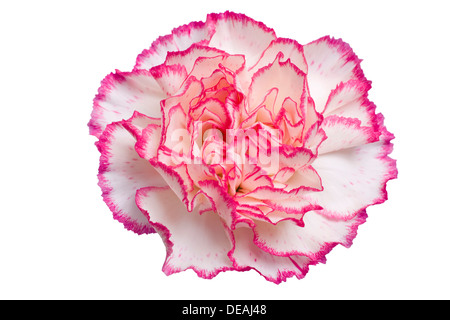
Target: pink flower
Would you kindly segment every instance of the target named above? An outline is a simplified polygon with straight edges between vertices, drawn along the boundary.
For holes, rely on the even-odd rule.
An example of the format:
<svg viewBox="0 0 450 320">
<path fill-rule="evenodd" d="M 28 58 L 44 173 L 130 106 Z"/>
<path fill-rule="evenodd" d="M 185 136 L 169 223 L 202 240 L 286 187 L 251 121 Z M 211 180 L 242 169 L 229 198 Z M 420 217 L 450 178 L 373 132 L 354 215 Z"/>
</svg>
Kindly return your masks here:
<svg viewBox="0 0 450 320">
<path fill-rule="evenodd" d="M 173 30 L 172 34 L 159 38 L 138 56 L 135 67 L 131 72 L 116 71 L 105 78 L 94 101 L 92 117 L 89 123 L 90 133 L 98 138 L 96 144 L 100 153 L 99 183 L 105 200 L 115 218 L 137 234 L 158 232 L 168 250 L 162 270 L 168 275 L 192 268 L 200 277 L 211 278 L 225 270 L 245 271 L 254 269 L 270 281 L 278 283 L 292 276 L 302 279 L 311 265 L 325 262 L 325 256 L 337 243 L 349 248 L 356 234 L 358 226 L 365 222 L 367 207 L 387 200 L 386 183 L 397 176 L 396 162 L 387 156 L 392 150 L 393 135 L 383 126 L 383 116 L 375 111 L 375 105 L 368 100 L 369 83 L 360 67 L 360 61 L 347 43 L 326 36 L 303 46 L 291 39 L 278 38 L 273 30 L 245 15 L 226 12 L 207 16 L 206 22 L 193 22 Z"/>
</svg>

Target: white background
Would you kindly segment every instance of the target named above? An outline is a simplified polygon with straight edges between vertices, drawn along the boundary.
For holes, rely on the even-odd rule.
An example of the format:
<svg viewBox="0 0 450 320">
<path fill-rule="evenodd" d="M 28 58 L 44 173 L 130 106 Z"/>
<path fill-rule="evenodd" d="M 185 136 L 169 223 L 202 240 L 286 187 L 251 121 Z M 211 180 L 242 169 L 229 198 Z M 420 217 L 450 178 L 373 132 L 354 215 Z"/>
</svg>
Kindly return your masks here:
<svg viewBox="0 0 450 320">
<path fill-rule="evenodd" d="M 0 298 L 5 299 L 432 299 L 449 299 L 450 271 L 449 241 L 450 215 L 449 198 L 449 108 L 450 70 L 448 9 L 445 1 L 230 1 L 109 1 L 2 1 L 0 5 L 0 137 L 1 141 L 0 244 Z M 328 34 L 348 42 L 363 61 L 362 66 L 366 77 L 374 82 L 369 96 L 386 118 L 386 125 L 396 136 L 393 157 L 398 160 L 399 178 L 388 183 L 389 201 L 368 209 L 369 219 L 361 226 L 352 248 L 336 247 L 327 257 L 327 263 L 312 267 L 304 280 L 292 278 L 279 285 L 271 284 L 254 271 L 222 273 L 212 280 L 199 279 L 192 270 L 166 277 L 161 270 L 166 250 L 158 235 L 137 236 L 115 221 L 102 200 L 96 177 L 99 155 L 87 127 L 95 94 L 103 77 L 115 69 L 130 71 L 137 55 L 159 36 L 182 24 L 205 19 L 208 12 L 222 12 L 228 9 L 245 14 L 275 29 L 277 35 L 306 43 Z"/>
</svg>

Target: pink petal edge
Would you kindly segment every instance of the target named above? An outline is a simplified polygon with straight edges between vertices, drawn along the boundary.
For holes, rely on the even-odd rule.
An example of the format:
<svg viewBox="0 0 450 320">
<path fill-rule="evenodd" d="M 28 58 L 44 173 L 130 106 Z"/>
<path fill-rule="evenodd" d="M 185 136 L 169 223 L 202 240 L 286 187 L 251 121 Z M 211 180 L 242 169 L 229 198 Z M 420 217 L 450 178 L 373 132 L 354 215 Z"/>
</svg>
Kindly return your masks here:
<svg viewBox="0 0 450 320">
<path fill-rule="evenodd" d="M 96 144 L 101 155 L 98 177 L 99 181 L 98 184 L 101 188 L 104 201 L 112 212 L 115 219 L 123 224 L 125 228 L 138 234 L 153 233 L 154 230 L 136 206 L 135 201 L 135 194 L 138 189 L 150 185 L 162 186 L 166 184 L 159 175 L 144 159 L 140 158 L 134 150 L 135 137 L 125 128 L 124 121 L 109 124 L 103 132 Z M 118 148 L 120 153 L 125 153 L 125 156 L 115 153 Z M 123 190 L 124 182 L 127 186 L 127 190 Z"/>
</svg>

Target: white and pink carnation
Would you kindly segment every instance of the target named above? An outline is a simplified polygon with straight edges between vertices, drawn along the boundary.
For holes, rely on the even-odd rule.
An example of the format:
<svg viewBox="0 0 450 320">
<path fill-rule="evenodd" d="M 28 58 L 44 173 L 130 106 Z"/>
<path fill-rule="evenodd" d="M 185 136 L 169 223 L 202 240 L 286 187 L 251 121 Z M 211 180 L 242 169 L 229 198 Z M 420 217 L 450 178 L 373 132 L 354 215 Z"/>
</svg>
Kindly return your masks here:
<svg viewBox="0 0 450 320">
<path fill-rule="evenodd" d="M 393 136 L 384 126 L 383 117 L 368 98 L 371 83 L 366 79 L 360 66 L 361 61 L 346 42 L 326 36 L 303 46 L 292 39 L 278 38 L 273 29 L 244 15 L 227 12 L 207 15 L 206 22 L 193 22 L 173 30 L 171 34 L 159 38 L 138 56 L 134 69 L 130 72 L 114 71 L 103 80 L 96 96 L 89 126 L 91 134 L 98 138 L 96 144 L 100 153 L 99 183 L 104 200 L 117 220 L 137 234 L 159 233 L 167 249 L 163 270 L 168 275 L 191 268 L 202 278 L 212 278 L 222 271 L 232 270 L 243 271 L 254 269 L 268 280 L 279 283 L 293 276 L 302 279 L 311 265 L 325 262 L 325 256 L 337 243 L 349 248 L 357 232 L 358 226 L 365 222 L 367 206 L 383 203 L 387 198 L 386 183 L 397 176 L 396 162 L 390 158 Z"/>
</svg>

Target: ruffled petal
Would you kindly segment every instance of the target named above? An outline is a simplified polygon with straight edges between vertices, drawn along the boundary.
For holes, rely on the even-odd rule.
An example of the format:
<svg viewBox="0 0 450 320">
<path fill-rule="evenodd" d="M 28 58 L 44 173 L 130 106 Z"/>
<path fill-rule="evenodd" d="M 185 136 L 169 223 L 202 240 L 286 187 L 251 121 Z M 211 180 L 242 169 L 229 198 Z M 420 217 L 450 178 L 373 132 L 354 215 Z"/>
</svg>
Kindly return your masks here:
<svg viewBox="0 0 450 320">
<path fill-rule="evenodd" d="M 137 111 L 148 116 L 157 118 L 161 118 L 161 112 L 160 101 L 166 97 L 166 96 L 152 75 L 147 71 L 140 70 L 131 72 L 123 72 L 116 70 L 116 72 L 110 74 L 103 80 L 95 98 L 91 119 L 88 124 L 91 134 L 99 138 L 107 124 L 129 118 Z"/>
<path fill-rule="evenodd" d="M 198 125 L 208 123 L 214 124 L 215 126 L 224 130 L 225 131 L 229 126 L 231 122 L 230 116 L 225 106 L 221 101 L 214 98 L 207 98 L 200 103 L 194 108 L 190 109 L 191 120 L 198 122 Z"/>
<path fill-rule="evenodd" d="M 135 149 L 139 155 L 142 159 L 150 160 L 157 157 L 158 151 L 160 145 L 161 135 L 161 126 L 156 124 L 150 124 L 143 129 L 141 135 L 139 136 L 135 145 Z"/>
<path fill-rule="evenodd" d="M 250 196 L 256 199 L 262 200 L 271 199 L 277 199 L 281 201 L 291 200 L 296 201 L 302 196 L 305 190 L 310 191 L 308 188 L 302 187 L 289 191 L 289 192 L 282 189 L 266 186 L 262 186 L 264 187 L 259 187 L 247 193 L 245 196 Z M 313 191 L 318 191 L 314 189 Z"/>
<path fill-rule="evenodd" d="M 283 62 L 289 61 L 299 69 L 306 74 L 307 72 L 307 64 L 303 52 L 303 48 L 299 43 L 294 40 L 283 38 L 277 38 L 271 42 L 267 48 L 263 51 L 255 64 L 251 66 L 248 62 L 246 66 L 242 71 L 238 73 L 239 82 L 243 92 L 247 94 L 250 83 L 253 76 L 258 70 L 271 64 L 276 60 Z"/>
<path fill-rule="evenodd" d="M 362 126 L 373 126 L 376 121 L 375 109 L 375 105 L 367 99 L 369 88 L 370 90 L 371 85 L 369 81 L 350 80 L 348 82 L 342 83 L 335 88 L 331 93 L 326 104 L 323 114 L 324 118 L 331 116 L 337 116 L 358 119 L 361 123 Z"/>
<path fill-rule="evenodd" d="M 320 146 L 318 150 L 319 156 L 320 156 L 326 153 L 353 147 L 359 146 L 377 141 L 381 133 L 377 131 L 377 128 L 365 126 L 361 126 L 361 120 L 354 118 L 346 118 L 333 115 L 325 118 L 321 126 L 321 127 L 325 132 L 327 138 Z"/>
<path fill-rule="evenodd" d="M 187 49 L 183 51 L 168 52 L 164 65 L 180 65 L 185 67 L 186 71 L 190 74 L 196 62 L 199 58 L 207 58 L 228 56 L 229 54 L 223 51 L 218 49 L 200 45 L 194 44 Z"/>
<path fill-rule="evenodd" d="M 268 47 L 262 52 L 261 56 L 255 65 L 249 67 L 249 71 L 255 72 L 261 68 L 273 63 L 277 57 L 280 57 L 280 62 L 284 62 L 288 60 L 304 73 L 307 74 L 308 68 L 306 60 L 303 51 L 303 46 L 296 41 L 291 39 L 283 38 L 278 38 L 272 41 Z"/>
<path fill-rule="evenodd" d="M 334 217 L 347 220 L 352 218 L 360 211 L 371 205 L 382 203 L 387 199 L 386 185 L 388 181 L 397 177 L 396 161 L 387 156 L 392 150 L 391 140 L 394 136 L 386 130 L 382 124 L 382 118 L 380 114 L 378 124 L 381 129 L 382 134 L 379 141 L 356 147 L 341 150 L 320 155 L 314 162 L 313 166 L 317 171 L 322 180 L 323 188 L 323 192 L 313 192 L 306 195 L 308 200 L 323 207 L 323 213 L 330 217 Z"/>
<path fill-rule="evenodd" d="M 131 133 L 132 133 L 135 138 L 139 140 L 142 135 L 144 130 L 149 126 L 155 126 L 160 127 L 161 123 L 161 118 L 155 118 L 149 117 L 136 111 L 135 110 L 132 117 L 122 122 L 123 126 Z"/>
<path fill-rule="evenodd" d="M 157 172 L 161 175 L 174 194 L 183 202 L 186 208 L 189 208 L 188 189 L 190 185 L 190 181 L 183 180 L 179 173 L 176 169 L 166 165 L 165 164 L 154 159 L 151 159 L 150 162 L 154 167 Z"/>
<path fill-rule="evenodd" d="M 242 14 L 237 14 L 228 11 L 220 14 L 209 14 L 206 21 L 213 33 L 208 46 L 217 48 L 231 54 L 240 54 L 245 55 L 247 66 L 253 66 L 257 61 L 262 53 L 276 37 L 275 32 L 260 22 L 258 22 Z"/>
<path fill-rule="evenodd" d="M 229 252 L 230 259 L 234 262 L 234 267 L 238 270 L 245 270 L 254 269 L 267 280 L 278 284 L 295 275 L 298 279 L 302 279 L 308 271 L 308 267 L 311 261 L 308 257 L 295 257 L 295 259 L 288 256 L 277 256 L 261 249 L 254 242 L 254 234 L 252 229 L 246 226 L 242 226 L 235 229 L 232 233 L 234 244 L 233 250 Z"/>
<path fill-rule="evenodd" d="M 338 219 L 329 218 L 320 214 L 320 212 L 312 211 L 306 213 L 303 218 L 304 225 L 300 226 L 292 220 L 284 220 L 275 225 L 261 221 L 255 221 L 254 231 L 255 233 L 255 244 L 264 251 L 273 255 L 280 256 L 302 255 L 308 257 L 314 261 L 322 261 L 324 257 L 335 245 L 340 244 L 346 247 L 350 247 L 356 234 L 358 226 L 365 222 L 367 215 L 363 209 L 352 219 L 347 221 Z"/>
<path fill-rule="evenodd" d="M 311 166 L 309 165 L 304 167 L 297 170 L 285 183 L 287 186 L 283 189 L 288 192 L 299 188 L 302 188 L 306 190 L 315 190 L 319 191 L 323 190 L 321 179 L 317 171 Z"/>
<path fill-rule="evenodd" d="M 152 68 L 150 72 L 158 83 L 165 94 L 169 96 L 176 94 L 183 84 L 187 77 L 187 72 L 185 67 L 177 64 L 168 66 L 163 64 Z"/>
<path fill-rule="evenodd" d="M 312 160 L 314 160 L 315 156 L 311 150 L 303 147 L 299 147 L 292 150 L 287 150 L 287 148 L 280 148 L 279 158 L 280 164 L 280 168 L 288 167 L 297 170 L 311 163 Z"/>
<path fill-rule="evenodd" d="M 190 159 L 190 148 L 191 146 L 190 137 L 186 128 L 187 124 L 187 116 L 180 104 L 168 109 L 165 123 L 164 134 L 161 140 L 161 148 L 167 156 L 167 161 L 164 161 L 165 164 L 175 166 L 188 159 Z"/>
<path fill-rule="evenodd" d="M 168 121 L 167 117 L 169 112 L 172 107 L 179 105 L 182 107 L 185 113 L 189 113 L 188 112 L 191 106 L 195 106 L 200 100 L 202 96 L 204 91 L 204 87 L 202 83 L 194 78 L 190 78 L 182 84 L 183 85 L 177 93 L 177 94 L 169 97 L 161 102 L 162 109 L 163 115 L 163 121 L 166 122 Z"/>
<path fill-rule="evenodd" d="M 281 201 L 276 199 L 270 200 L 265 201 L 268 206 L 276 211 L 285 213 L 289 214 L 287 216 L 283 215 L 283 219 L 290 215 L 297 220 L 301 220 L 304 214 L 309 211 L 323 209 L 319 206 L 310 204 L 309 202 L 303 199 L 299 198 L 294 200 L 285 200 Z M 275 213 L 270 216 L 275 217 Z"/>
<path fill-rule="evenodd" d="M 136 202 L 139 207 L 147 216 L 152 225 L 162 238 L 167 248 L 167 256 L 162 270 L 168 275 L 189 269 L 193 269 L 200 277 L 209 278 L 216 276 L 219 272 L 231 269 L 232 264 L 227 255 L 232 247 L 221 219 L 212 211 L 200 213 L 196 210 L 188 212 L 185 206 L 177 197 L 170 188 L 145 188 L 139 190 L 136 197 Z"/>
<path fill-rule="evenodd" d="M 154 41 L 149 49 L 144 50 L 138 57 L 134 69 L 144 69 L 148 70 L 153 67 L 164 63 L 168 52 L 173 51 L 181 51 L 185 50 L 195 43 L 206 44 L 209 42 L 210 36 L 210 31 L 207 25 L 203 22 L 192 22 L 187 25 L 184 25 L 174 29 L 170 35 L 163 36 Z"/>
<path fill-rule="evenodd" d="M 270 111 L 274 116 L 278 114 L 287 98 L 299 106 L 305 97 L 306 91 L 306 84 L 305 86 L 306 75 L 294 65 L 288 61 L 284 62 L 280 62 L 280 59 L 276 59 L 273 63 L 266 67 L 262 68 L 254 74 L 249 90 L 248 99 L 248 104 L 249 112 L 251 112 L 259 107 L 263 103 L 265 103 L 266 107 L 270 107 Z M 266 101 L 268 95 L 274 88 L 277 92 L 274 98 L 271 93 L 270 105 Z"/>
<path fill-rule="evenodd" d="M 242 55 L 232 55 L 216 48 L 194 44 L 185 51 L 169 52 L 163 65 L 156 67 L 159 68 L 165 66 L 183 66 L 189 75 L 200 79 L 204 77 L 209 77 L 213 72 L 221 67 L 225 67 L 233 72 L 236 72 L 242 69 L 245 63 L 245 57 Z"/>
<path fill-rule="evenodd" d="M 237 219 L 236 208 L 238 204 L 224 189 L 220 187 L 217 181 L 211 180 L 205 180 L 197 182 L 199 185 L 202 191 L 210 200 L 213 206 L 215 213 L 220 216 L 226 226 L 232 229 L 236 223 Z"/>
<path fill-rule="evenodd" d="M 195 77 L 198 79 L 207 77 L 211 76 L 213 70 L 228 70 L 232 72 L 237 72 L 242 69 L 245 62 L 245 57 L 242 55 L 225 55 L 227 56 L 207 57 L 203 57 L 198 59 L 195 63 L 192 71 L 190 75 Z"/>
<path fill-rule="evenodd" d="M 101 153 L 100 162 L 99 175 L 98 176 L 103 198 L 105 202 L 113 213 L 114 218 L 124 224 L 125 228 L 133 231 L 139 234 L 153 232 L 153 229 L 146 218 L 135 204 L 135 195 L 137 190 L 143 187 L 152 186 L 168 186 L 163 179 L 147 161 L 139 157 L 134 148 L 136 140 L 134 136 L 125 127 L 123 122 L 117 122 L 107 126 L 96 145 Z"/>
<path fill-rule="evenodd" d="M 322 112 L 330 94 L 341 82 L 345 82 L 351 79 L 355 79 L 363 81 L 365 80 L 363 73 L 360 67 L 361 60 L 357 57 L 348 44 L 339 39 L 336 39 L 326 36 L 303 46 L 304 54 L 308 64 L 308 83 L 311 96 L 314 99 L 317 112 Z"/>
</svg>

